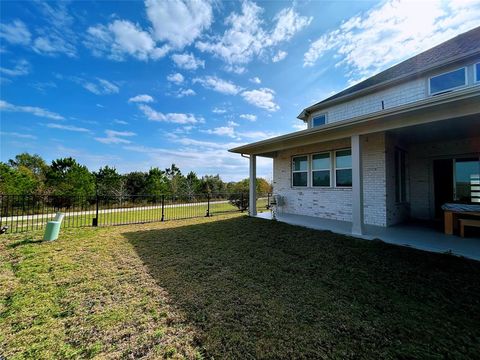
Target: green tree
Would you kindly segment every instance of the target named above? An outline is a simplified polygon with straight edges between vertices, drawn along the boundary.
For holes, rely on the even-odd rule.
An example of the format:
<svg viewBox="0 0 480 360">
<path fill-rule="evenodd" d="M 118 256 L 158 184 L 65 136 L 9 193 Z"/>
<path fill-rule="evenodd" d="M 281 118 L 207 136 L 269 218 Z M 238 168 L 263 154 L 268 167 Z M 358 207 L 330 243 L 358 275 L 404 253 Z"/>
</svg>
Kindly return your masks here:
<svg viewBox="0 0 480 360">
<path fill-rule="evenodd" d="M 28 169 L 21 167 L 20 169 L 14 168 L 4 163 L 0 162 L 0 194 L 15 195 L 23 194 L 27 195 L 30 194 L 34 194 L 37 188 L 37 182 Z"/>
<path fill-rule="evenodd" d="M 172 164 L 170 168 L 165 169 L 165 176 L 167 177 L 169 186 L 169 192 L 174 195 L 183 193 L 185 189 L 185 185 L 184 183 L 185 179 L 182 174 L 180 169 L 174 164 Z"/>
<path fill-rule="evenodd" d="M 219 175 L 218 174 L 216 175 L 206 175 L 202 177 L 201 182 L 200 189 L 201 187 L 202 192 L 213 194 L 218 194 L 226 192 L 226 185 L 221 179 Z"/>
<path fill-rule="evenodd" d="M 192 196 L 199 193 L 200 191 L 201 180 L 198 178 L 195 172 L 191 171 L 192 172 L 189 172 L 185 178 L 184 184 L 185 194 L 189 196 Z"/>
<path fill-rule="evenodd" d="M 146 189 L 147 185 L 147 180 L 148 174 L 144 172 L 131 172 L 123 176 L 125 179 L 125 184 L 126 190 L 129 195 L 143 195 L 148 193 Z"/>
<path fill-rule="evenodd" d="M 36 154 L 32 155 L 28 153 L 23 153 L 15 156 L 15 158 L 8 161 L 10 167 L 17 170 L 21 173 L 31 178 L 35 181 L 35 188 L 31 193 L 42 194 L 45 192 L 45 184 L 46 174 L 48 170 L 48 166 L 42 157 Z"/>
<path fill-rule="evenodd" d="M 63 158 L 52 161 L 52 163 L 46 177 L 46 183 L 48 187 L 50 187 L 54 195 L 77 196 L 91 196 L 95 194 L 95 178 L 93 174 L 89 172 L 87 167 L 79 164 L 73 158 L 69 157 L 70 158 Z"/>
<path fill-rule="evenodd" d="M 99 171 L 94 174 L 96 178 L 96 184 L 98 192 L 98 195 L 105 196 L 122 196 L 126 195 L 126 190 L 125 181 L 122 175 L 118 174 L 117 170 L 113 167 L 106 166 L 99 169 Z"/>
<path fill-rule="evenodd" d="M 169 190 L 169 183 L 168 179 L 163 171 L 156 167 L 150 169 L 147 175 L 146 184 L 146 193 L 149 195 L 161 195 L 166 194 Z"/>
</svg>

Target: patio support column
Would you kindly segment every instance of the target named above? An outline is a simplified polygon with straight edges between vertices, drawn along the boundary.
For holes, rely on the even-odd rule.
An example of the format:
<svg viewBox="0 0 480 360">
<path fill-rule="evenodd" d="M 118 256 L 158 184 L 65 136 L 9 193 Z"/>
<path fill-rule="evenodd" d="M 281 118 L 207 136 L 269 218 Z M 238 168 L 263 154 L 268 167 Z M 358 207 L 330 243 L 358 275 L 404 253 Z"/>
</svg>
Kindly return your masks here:
<svg viewBox="0 0 480 360">
<path fill-rule="evenodd" d="M 256 156 L 252 154 L 251 156 L 250 154 L 249 167 L 249 206 L 248 208 L 249 216 L 255 216 L 257 215 L 256 204 Z"/>
<path fill-rule="evenodd" d="M 363 189 L 363 178 L 362 163 L 361 159 L 362 155 L 361 143 L 361 139 L 359 135 L 353 135 L 351 138 L 352 164 L 352 234 L 359 235 L 363 235 L 364 212 Z"/>
</svg>

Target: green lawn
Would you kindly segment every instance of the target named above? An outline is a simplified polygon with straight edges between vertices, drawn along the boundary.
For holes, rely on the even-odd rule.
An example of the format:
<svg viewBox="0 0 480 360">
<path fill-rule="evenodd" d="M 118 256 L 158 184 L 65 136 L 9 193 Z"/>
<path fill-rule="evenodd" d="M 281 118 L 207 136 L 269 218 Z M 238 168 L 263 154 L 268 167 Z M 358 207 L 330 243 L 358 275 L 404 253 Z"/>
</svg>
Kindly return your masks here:
<svg viewBox="0 0 480 360">
<path fill-rule="evenodd" d="M 38 242 L 41 233 L 1 235 L 0 243 L 0 354 L 8 359 L 129 358 L 161 358 L 250 359 L 254 358 L 403 359 L 477 359 L 480 352 L 480 263 L 447 255 L 433 254 L 372 241 L 367 241 L 234 214 L 221 216 L 130 226 L 63 230 L 60 240 L 50 243 Z"/>
</svg>

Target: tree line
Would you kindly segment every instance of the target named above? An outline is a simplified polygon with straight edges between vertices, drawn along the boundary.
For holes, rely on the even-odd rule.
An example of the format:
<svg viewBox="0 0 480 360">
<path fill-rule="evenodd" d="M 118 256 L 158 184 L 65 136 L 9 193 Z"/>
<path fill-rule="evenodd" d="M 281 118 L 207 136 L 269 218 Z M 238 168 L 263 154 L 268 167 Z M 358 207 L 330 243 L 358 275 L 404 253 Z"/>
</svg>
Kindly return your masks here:
<svg viewBox="0 0 480 360">
<path fill-rule="evenodd" d="M 87 196 L 122 196 L 149 195 L 181 195 L 192 196 L 196 194 L 224 194 L 247 193 L 249 186 L 249 178 L 236 182 L 224 182 L 219 175 L 206 175 L 199 177 L 195 172 L 191 171 L 185 175 L 181 171 L 175 164 L 163 170 L 157 167 L 153 167 L 148 171 L 135 171 L 124 174 L 120 174 L 114 167 L 105 166 L 96 171 L 90 171 L 86 166 L 79 163 L 72 157 L 55 159 L 49 164 L 40 156 L 36 154 L 22 153 L 5 163 L 0 161 L 0 194 L 33 195 Z M 258 193 L 265 194 L 271 191 L 271 184 L 264 179 L 258 177 L 256 185 Z"/>
</svg>

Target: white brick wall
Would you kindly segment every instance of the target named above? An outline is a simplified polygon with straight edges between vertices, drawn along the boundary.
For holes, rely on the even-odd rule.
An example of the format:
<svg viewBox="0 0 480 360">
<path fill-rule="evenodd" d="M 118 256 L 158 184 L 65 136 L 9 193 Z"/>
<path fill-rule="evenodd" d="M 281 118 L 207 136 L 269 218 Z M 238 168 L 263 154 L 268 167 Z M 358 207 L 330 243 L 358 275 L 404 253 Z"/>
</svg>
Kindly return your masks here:
<svg viewBox="0 0 480 360">
<path fill-rule="evenodd" d="M 322 110 L 318 113 L 327 113 L 328 123 L 344 120 L 358 116 L 360 116 L 382 110 L 382 99 L 384 102 L 384 109 L 390 108 L 416 101 L 423 99 L 427 96 L 427 92 L 426 79 L 421 78 L 391 87 L 384 90 L 360 97 Z M 316 115 L 314 113 L 312 117 Z"/>
<path fill-rule="evenodd" d="M 282 195 L 285 204 L 278 210 L 287 213 L 314 216 L 330 219 L 352 221 L 352 197 L 351 188 L 337 188 L 333 187 L 327 188 L 291 188 L 291 158 L 295 155 L 309 154 L 350 147 L 350 139 L 344 139 L 339 141 L 322 143 L 281 151 L 274 160 L 274 176 L 273 189 L 274 193 Z M 385 159 L 385 138 L 384 133 L 372 134 L 362 138 L 363 154 L 362 158 L 364 173 L 364 215 L 365 223 L 382 226 L 386 226 Z"/>
</svg>

